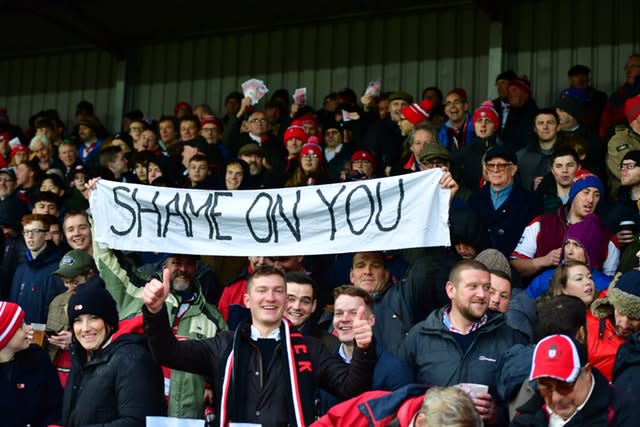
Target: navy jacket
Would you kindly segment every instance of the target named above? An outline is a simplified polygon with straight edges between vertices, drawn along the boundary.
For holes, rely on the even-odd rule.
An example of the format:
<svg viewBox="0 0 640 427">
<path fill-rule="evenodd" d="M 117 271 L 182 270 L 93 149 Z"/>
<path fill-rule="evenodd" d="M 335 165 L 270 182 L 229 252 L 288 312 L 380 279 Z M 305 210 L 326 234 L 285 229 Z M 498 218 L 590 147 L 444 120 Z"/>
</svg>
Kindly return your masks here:
<svg viewBox="0 0 640 427">
<path fill-rule="evenodd" d="M 57 424 L 60 420 L 62 401 L 62 388 L 55 369 L 52 365 L 46 352 L 41 348 L 33 344 L 27 349 L 16 353 L 14 360 L 10 362 L 0 364 L 0 411 L 2 417 L 0 424 L 6 427 L 23 427 L 27 425 L 34 427 L 45 427 L 50 424 Z"/>
<path fill-rule="evenodd" d="M 635 402 L 632 397 L 608 384 L 606 378 L 596 369 L 592 370 L 595 381 L 594 391 L 585 405 L 564 427 L 614 427 L 638 426 L 634 411 Z M 509 426 L 516 427 L 520 426 L 525 427 L 549 426 L 548 414 L 543 406 L 545 402 L 537 393 L 526 403 L 517 409 L 517 414 Z"/>
<path fill-rule="evenodd" d="M 40 253 L 36 259 L 32 259 L 27 249 L 27 261 L 18 266 L 12 280 L 9 300 L 20 305 L 25 312 L 25 323 L 46 323 L 49 305 L 55 296 L 65 291 L 65 287 L 59 277 L 51 275 L 57 268 L 62 255 L 53 243 L 49 241 L 46 248 Z"/>
<path fill-rule="evenodd" d="M 494 209 L 491 199 L 490 185 L 486 185 L 482 190 L 472 195 L 468 201 L 470 206 L 481 218 L 489 233 L 490 247 L 497 249 L 509 258 L 520 238 L 524 229 L 533 218 L 542 213 L 543 207 L 543 201 L 541 195 L 523 189 L 518 183 L 514 181 L 510 195 L 498 209 Z"/>
<path fill-rule="evenodd" d="M 640 336 L 638 332 L 628 337 L 627 342 L 618 348 L 613 369 L 612 378 L 615 386 L 624 390 L 634 396 L 640 396 Z"/>
</svg>

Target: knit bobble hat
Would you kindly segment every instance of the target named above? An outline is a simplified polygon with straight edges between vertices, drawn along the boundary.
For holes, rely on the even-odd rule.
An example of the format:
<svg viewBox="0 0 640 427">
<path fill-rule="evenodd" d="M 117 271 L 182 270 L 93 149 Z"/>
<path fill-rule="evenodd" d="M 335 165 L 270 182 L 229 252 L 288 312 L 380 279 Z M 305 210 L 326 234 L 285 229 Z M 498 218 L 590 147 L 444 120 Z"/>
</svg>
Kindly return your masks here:
<svg viewBox="0 0 640 427">
<path fill-rule="evenodd" d="M 432 104 L 427 98 L 419 103 L 411 104 L 401 109 L 400 112 L 404 118 L 410 122 L 414 125 L 416 125 L 421 122 L 429 119 L 429 112 L 432 108 Z"/>
<path fill-rule="evenodd" d="M 472 122 L 474 126 L 478 119 L 486 117 L 490 119 L 494 125 L 496 129 L 500 128 L 498 114 L 494 108 L 491 101 L 487 100 L 487 101 L 482 102 L 480 106 L 476 109 L 472 117 Z"/>
<path fill-rule="evenodd" d="M 16 332 L 22 325 L 24 318 L 24 312 L 20 306 L 14 303 L 4 301 L 0 301 L 0 350 L 4 348 L 14 336 Z"/>
<path fill-rule="evenodd" d="M 312 143 L 308 143 L 304 144 L 300 152 L 300 157 L 302 157 L 306 155 L 316 155 L 319 159 L 322 164 L 323 160 L 323 154 L 322 149 L 318 144 Z"/>
<path fill-rule="evenodd" d="M 70 299 L 67 307 L 69 322 L 72 325 L 75 319 L 82 314 L 88 314 L 95 315 L 101 318 L 116 331 L 118 329 L 119 319 L 116 303 L 110 293 L 105 289 L 100 286 L 94 285 L 83 285 L 78 287 L 74 295 Z"/>
<path fill-rule="evenodd" d="M 598 189 L 601 196 L 604 196 L 605 192 L 603 184 L 599 177 L 587 170 L 583 169 L 577 172 L 572 185 L 570 189 L 567 205 L 571 206 L 573 200 L 578 193 L 584 189 L 589 187 L 593 187 Z"/>
<path fill-rule="evenodd" d="M 301 141 L 303 144 L 307 142 L 309 136 L 303 127 L 299 126 L 290 126 L 285 131 L 283 139 L 286 147 L 286 145 L 289 139 L 295 138 Z"/>
</svg>

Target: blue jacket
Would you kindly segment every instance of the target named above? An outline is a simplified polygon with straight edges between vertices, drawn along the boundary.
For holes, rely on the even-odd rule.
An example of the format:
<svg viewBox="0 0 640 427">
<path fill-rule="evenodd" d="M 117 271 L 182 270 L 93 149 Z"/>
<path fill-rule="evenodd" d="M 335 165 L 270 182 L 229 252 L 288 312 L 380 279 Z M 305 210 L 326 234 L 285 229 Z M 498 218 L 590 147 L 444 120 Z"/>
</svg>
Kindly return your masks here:
<svg viewBox="0 0 640 427">
<path fill-rule="evenodd" d="M 55 369 L 52 365 L 46 352 L 41 348 L 33 344 L 27 349 L 16 353 L 14 360 L 0 365 L 0 413 L 2 417 L 1 424 L 6 427 L 22 427 L 28 425 L 32 427 L 45 427 L 51 424 L 56 424 L 60 421 L 62 402 L 62 388 Z"/>
<path fill-rule="evenodd" d="M 541 195 L 526 190 L 514 181 L 510 195 L 498 209 L 494 209 L 490 192 L 490 185 L 485 185 L 480 191 L 473 194 L 468 201 L 469 205 L 480 217 L 489 232 L 490 246 L 500 251 L 509 259 L 518 242 L 524 229 L 533 218 L 542 213 L 543 207 L 543 201 Z"/>
<path fill-rule="evenodd" d="M 27 248 L 25 263 L 20 264 L 17 268 L 12 281 L 9 300 L 20 305 L 25 312 L 25 323 L 47 323 L 48 306 L 55 296 L 65 291 L 65 287 L 59 277 L 51 275 L 57 268 L 62 255 L 53 243 L 49 241 L 45 249 L 40 253 L 36 259 L 32 259 L 30 252 Z"/>
<path fill-rule="evenodd" d="M 437 135 L 438 141 L 450 151 L 454 151 L 457 149 L 453 144 L 452 139 L 449 135 L 448 130 L 451 129 L 451 121 L 447 120 L 440 128 Z M 473 123 L 470 114 L 467 114 L 466 119 L 465 128 L 465 139 L 458 149 L 471 144 L 474 133 Z"/>
<path fill-rule="evenodd" d="M 553 274 L 555 271 L 555 267 L 544 271 L 534 278 L 526 289 L 526 291 L 530 298 L 534 300 L 548 291 L 550 287 Z M 596 290 L 600 292 L 608 288 L 612 278 L 606 275 L 602 272 L 598 270 L 592 270 L 592 276 Z"/>
</svg>

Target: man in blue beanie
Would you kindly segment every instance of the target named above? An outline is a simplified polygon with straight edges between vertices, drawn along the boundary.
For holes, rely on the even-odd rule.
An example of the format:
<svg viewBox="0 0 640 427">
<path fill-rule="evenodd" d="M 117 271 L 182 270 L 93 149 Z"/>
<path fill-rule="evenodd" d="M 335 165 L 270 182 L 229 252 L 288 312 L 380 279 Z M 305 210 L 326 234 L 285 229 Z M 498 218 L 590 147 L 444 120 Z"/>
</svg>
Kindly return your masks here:
<svg viewBox="0 0 640 427">
<path fill-rule="evenodd" d="M 599 177 L 587 170 L 581 170 L 577 172 L 570 190 L 567 204 L 560 207 L 558 211 L 545 214 L 534 219 L 525 229 L 516 248 L 511 255 L 511 263 L 524 279 L 533 277 L 545 269 L 559 265 L 561 258 L 563 239 L 569 225 L 581 222 L 588 215 L 596 212 L 600 200 L 605 194 L 604 186 Z M 607 250 L 607 256 L 603 266 L 603 272 L 612 277 L 616 270 L 620 256 L 619 250 L 614 243 L 610 241 Z"/>
</svg>

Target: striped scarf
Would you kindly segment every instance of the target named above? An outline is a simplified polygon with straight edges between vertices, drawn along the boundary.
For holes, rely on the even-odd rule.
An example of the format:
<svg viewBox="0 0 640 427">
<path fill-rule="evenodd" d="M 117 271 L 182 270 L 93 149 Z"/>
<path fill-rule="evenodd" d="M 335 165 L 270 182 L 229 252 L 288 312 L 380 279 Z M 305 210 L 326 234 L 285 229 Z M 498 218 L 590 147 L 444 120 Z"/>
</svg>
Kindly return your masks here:
<svg viewBox="0 0 640 427">
<path fill-rule="evenodd" d="M 284 370 L 288 386 L 290 399 L 289 408 L 290 425 L 305 427 L 313 421 L 314 411 L 314 400 L 313 369 L 307 346 L 303 336 L 297 329 L 291 329 L 288 321 L 283 319 L 280 328 L 280 334 L 283 344 L 281 348 L 283 360 L 286 365 Z M 242 330 L 246 330 L 247 324 L 243 324 L 236 329 L 231 350 L 224 364 L 219 421 L 219 427 L 226 427 L 229 423 L 237 420 L 238 415 L 233 402 L 241 402 L 246 390 L 242 390 L 246 383 L 240 376 L 236 366 L 244 366 L 248 362 L 249 352 L 253 351 L 248 344 L 246 339 L 241 336 Z M 273 359 L 278 356 L 274 352 Z"/>
</svg>

